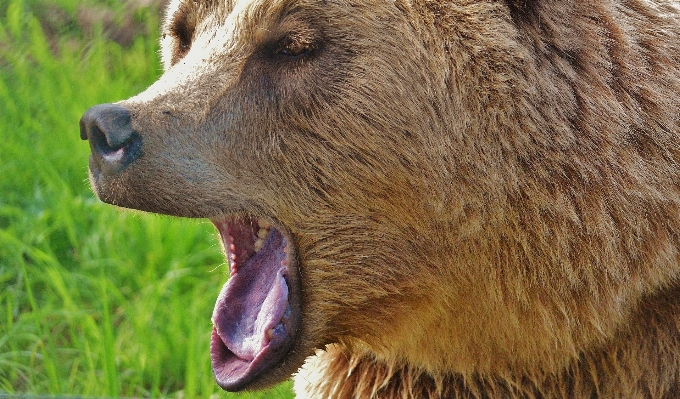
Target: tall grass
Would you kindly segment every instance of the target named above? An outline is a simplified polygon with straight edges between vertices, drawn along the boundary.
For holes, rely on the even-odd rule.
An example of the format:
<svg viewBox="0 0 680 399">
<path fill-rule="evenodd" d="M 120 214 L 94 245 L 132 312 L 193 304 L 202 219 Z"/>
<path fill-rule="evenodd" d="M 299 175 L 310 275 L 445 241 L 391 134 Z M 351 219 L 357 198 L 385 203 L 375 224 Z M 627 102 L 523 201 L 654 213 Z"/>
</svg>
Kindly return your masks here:
<svg viewBox="0 0 680 399">
<path fill-rule="evenodd" d="M 21 394 L 71 394 L 98 397 L 214 397 L 291 398 L 290 382 L 264 393 L 233 395 L 224 393 L 213 383 L 208 354 L 211 325 L 210 318 L 214 301 L 226 277 L 222 256 L 210 223 L 149 215 L 116 209 L 95 199 L 87 183 L 88 144 L 79 140 L 78 119 L 90 105 L 123 99 L 147 87 L 160 72 L 155 37 L 138 37 L 126 49 L 102 36 L 101 29 L 85 33 L 77 27 L 66 26 L 58 37 L 47 37 L 36 15 L 47 12 L 57 3 L 35 0 L 8 0 L 0 3 L 0 393 Z M 136 16 L 148 24 L 150 33 L 157 30 L 156 12 L 147 9 Z M 72 15 L 83 1 L 60 0 L 59 9 Z"/>
</svg>

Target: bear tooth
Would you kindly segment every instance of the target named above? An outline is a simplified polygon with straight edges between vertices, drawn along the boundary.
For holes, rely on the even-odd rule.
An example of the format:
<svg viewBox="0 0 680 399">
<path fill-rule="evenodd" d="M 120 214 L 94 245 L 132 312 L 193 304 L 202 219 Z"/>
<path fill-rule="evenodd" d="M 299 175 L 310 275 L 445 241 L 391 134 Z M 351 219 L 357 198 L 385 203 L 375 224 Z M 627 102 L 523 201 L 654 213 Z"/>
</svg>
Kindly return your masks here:
<svg viewBox="0 0 680 399">
<path fill-rule="evenodd" d="M 264 243 L 264 240 L 261 238 L 259 238 L 255 241 L 254 246 L 255 252 L 258 252 L 261 248 Z"/>
<path fill-rule="evenodd" d="M 260 228 L 257 234 L 258 238 L 263 239 L 265 239 L 269 233 L 269 229 L 267 228 Z"/>
<path fill-rule="evenodd" d="M 274 330 L 275 329 L 271 328 L 267 330 L 267 336 L 270 341 L 273 339 L 274 335 Z"/>
</svg>

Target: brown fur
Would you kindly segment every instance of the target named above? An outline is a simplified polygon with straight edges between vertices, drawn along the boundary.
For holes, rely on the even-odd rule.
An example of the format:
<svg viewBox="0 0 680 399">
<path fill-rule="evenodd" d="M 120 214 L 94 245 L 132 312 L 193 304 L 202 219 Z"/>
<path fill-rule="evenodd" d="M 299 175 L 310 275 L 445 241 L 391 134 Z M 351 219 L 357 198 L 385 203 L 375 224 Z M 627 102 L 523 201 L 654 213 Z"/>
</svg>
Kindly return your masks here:
<svg viewBox="0 0 680 399">
<path fill-rule="evenodd" d="M 304 316 L 300 339 L 281 368 L 256 386 L 278 381 L 297 368 L 314 349 L 322 348 L 295 377 L 299 396 L 321 398 L 670 398 L 680 395 L 680 295 L 678 282 L 680 234 L 680 14 L 674 0 L 567 1 L 375 0 L 242 0 L 220 3 L 205 0 L 171 5 L 162 41 L 167 73 L 144 94 L 121 103 L 133 113 L 133 125 L 143 138 L 144 155 L 119 175 L 92 178 L 98 194 L 106 201 L 128 207 L 183 216 L 206 217 L 235 212 L 270 216 L 291 230 L 298 248 Z M 308 46 L 312 54 L 291 60 L 271 55 L 284 35 L 292 49 Z"/>
<path fill-rule="evenodd" d="M 677 298 L 680 292 L 676 291 L 658 295 L 645 301 L 631 326 L 624 332 L 617 333 L 609 343 L 582 353 L 556 374 L 540 370 L 519 374 L 510 371 L 492 375 L 475 373 L 465 376 L 455 373 L 444 374 L 430 373 L 414 365 L 393 361 L 380 361 L 365 348 L 351 351 L 339 345 L 331 345 L 324 351 L 317 352 L 317 357 L 306 364 L 296 381 L 296 387 L 310 397 L 348 399 L 355 398 L 471 398 L 521 398 L 532 399 L 555 398 L 661 398 L 668 399 L 680 397 L 680 389 L 677 384 L 679 376 L 680 360 L 675 352 L 680 344 L 679 325 L 677 314 L 680 310 Z M 307 380 L 307 375 L 319 375 L 325 383 L 319 384 L 316 379 Z M 650 325 L 655 326 L 651 334 Z"/>
</svg>

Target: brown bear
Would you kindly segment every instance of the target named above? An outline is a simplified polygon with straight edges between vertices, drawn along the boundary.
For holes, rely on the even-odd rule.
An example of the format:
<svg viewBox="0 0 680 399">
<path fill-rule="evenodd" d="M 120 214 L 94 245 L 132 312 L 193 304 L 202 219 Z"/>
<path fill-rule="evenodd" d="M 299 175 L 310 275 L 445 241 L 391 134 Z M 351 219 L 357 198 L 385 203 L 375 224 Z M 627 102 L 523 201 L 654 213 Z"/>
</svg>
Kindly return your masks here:
<svg viewBox="0 0 680 399">
<path fill-rule="evenodd" d="M 161 39 L 165 73 L 142 94 L 124 101 L 92 107 L 81 119 L 81 137 L 91 145 L 90 174 L 95 192 L 104 201 L 124 207 L 185 217 L 210 218 L 220 232 L 231 275 L 216 300 L 210 355 L 217 384 L 227 390 L 255 389 L 276 383 L 296 372 L 295 389 L 300 398 L 680 398 L 680 4 L 675 0 L 176 0 L 169 5 Z"/>
</svg>

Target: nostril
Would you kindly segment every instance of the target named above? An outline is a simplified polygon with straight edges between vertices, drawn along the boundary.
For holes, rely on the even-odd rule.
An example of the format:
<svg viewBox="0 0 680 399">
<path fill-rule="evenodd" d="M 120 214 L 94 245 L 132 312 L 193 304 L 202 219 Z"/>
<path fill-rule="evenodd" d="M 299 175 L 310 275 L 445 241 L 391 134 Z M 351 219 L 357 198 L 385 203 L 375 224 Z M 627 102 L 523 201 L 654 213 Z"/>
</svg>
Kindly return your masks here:
<svg viewBox="0 0 680 399">
<path fill-rule="evenodd" d="M 93 155 L 102 160 L 105 166 L 113 167 L 115 172 L 119 171 L 137 158 L 141 153 L 141 136 L 132 128 L 130 112 L 122 106 L 111 104 L 102 104 L 93 107 L 86 111 L 80 121 L 80 135 L 82 140 L 89 140 Z"/>
<path fill-rule="evenodd" d="M 102 104 L 93 107 L 86 111 L 80 122 L 81 134 L 81 138 L 85 140 L 87 139 L 100 138 L 105 141 L 106 146 L 116 149 L 122 147 L 132 136 L 135 133 L 131 126 L 131 119 L 130 114 L 126 109 L 121 106 L 113 104 Z"/>
<path fill-rule="evenodd" d="M 107 135 L 96 125 L 91 127 L 91 138 L 92 146 L 98 154 L 102 156 L 105 160 L 115 162 L 121 160 L 124 154 L 127 140 L 119 143 L 117 140 L 110 140 L 111 135 Z"/>
</svg>

